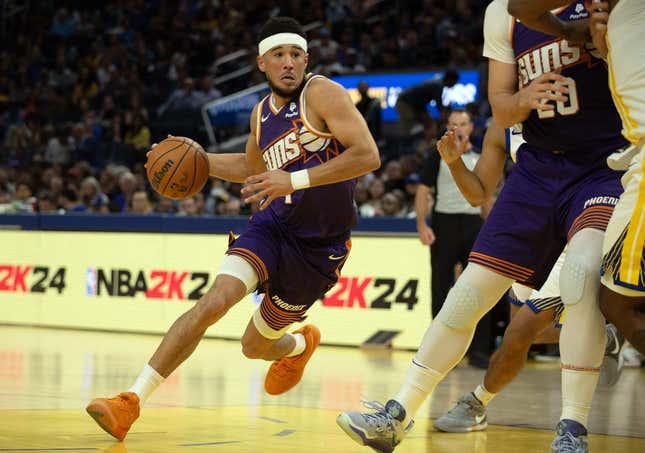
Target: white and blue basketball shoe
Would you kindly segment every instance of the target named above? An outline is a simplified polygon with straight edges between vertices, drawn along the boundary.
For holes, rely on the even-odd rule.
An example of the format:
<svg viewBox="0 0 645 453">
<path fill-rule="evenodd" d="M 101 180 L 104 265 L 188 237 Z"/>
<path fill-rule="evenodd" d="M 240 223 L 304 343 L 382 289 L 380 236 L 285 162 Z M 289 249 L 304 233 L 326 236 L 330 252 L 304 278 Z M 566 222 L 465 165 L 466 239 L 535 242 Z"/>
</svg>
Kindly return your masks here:
<svg viewBox="0 0 645 453">
<path fill-rule="evenodd" d="M 375 401 L 364 401 L 363 404 L 368 408 L 376 411 L 369 413 L 351 412 L 341 413 L 337 418 L 337 423 L 346 434 L 356 442 L 361 445 L 367 446 L 380 453 L 391 453 L 413 426 L 413 420 L 404 428 L 401 423 L 405 418 L 405 409 L 396 400 L 389 400 L 385 406 Z"/>
<path fill-rule="evenodd" d="M 551 445 L 551 449 L 552 453 L 588 453 L 588 445 L 586 440 L 587 434 L 587 430 L 583 425 L 576 421 L 568 419 L 561 419 L 556 428 L 556 436 Z"/>
</svg>

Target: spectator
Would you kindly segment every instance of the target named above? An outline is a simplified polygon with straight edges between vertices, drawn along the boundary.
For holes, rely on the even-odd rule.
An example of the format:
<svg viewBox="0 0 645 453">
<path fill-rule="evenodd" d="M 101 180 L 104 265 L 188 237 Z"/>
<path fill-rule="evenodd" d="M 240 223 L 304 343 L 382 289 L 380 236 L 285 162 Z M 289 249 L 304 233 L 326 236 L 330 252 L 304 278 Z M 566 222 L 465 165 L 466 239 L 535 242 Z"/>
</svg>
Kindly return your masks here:
<svg viewBox="0 0 645 453">
<path fill-rule="evenodd" d="M 438 108 L 443 108 L 442 95 L 445 87 L 452 87 L 457 83 L 459 76 L 456 71 L 450 70 L 446 72 L 441 80 L 431 79 L 407 88 L 400 93 L 396 103 L 396 109 L 399 115 L 399 119 L 401 127 L 401 133 L 405 136 L 412 135 L 423 130 L 436 128 L 434 122 L 428 112 L 427 106 L 431 101 L 435 102 Z M 416 126 L 422 126 L 418 130 Z"/>
<path fill-rule="evenodd" d="M 81 182 L 80 198 L 87 211 L 97 213 L 109 213 L 109 198 L 101 191 L 99 183 L 94 176 L 88 176 Z"/>
<path fill-rule="evenodd" d="M 87 208 L 84 204 L 79 202 L 79 198 L 77 192 L 72 189 L 65 189 L 58 197 L 57 203 L 65 213 L 74 212 L 86 212 Z"/>
<path fill-rule="evenodd" d="M 391 192 L 387 192 L 382 198 L 381 203 L 383 216 L 390 217 L 403 217 L 401 201 L 395 194 Z"/>
<path fill-rule="evenodd" d="M 53 193 L 49 192 L 44 192 L 38 197 L 37 204 L 37 209 L 39 213 L 43 213 L 47 214 L 58 213 L 58 202 L 57 198 Z"/>
<path fill-rule="evenodd" d="M 74 140 L 69 133 L 69 128 L 60 125 L 57 129 L 55 136 L 49 139 L 45 153 L 44 160 L 49 163 L 54 164 L 60 164 L 65 165 L 69 163 L 73 152 L 75 148 Z"/>
<path fill-rule="evenodd" d="M 151 133 L 146 123 L 145 117 L 141 112 L 134 114 L 132 125 L 127 130 L 125 134 L 124 141 L 125 145 L 131 145 L 134 149 L 140 153 L 143 151 L 149 151 L 151 144 Z"/>
<path fill-rule="evenodd" d="M 360 97 L 359 101 L 356 103 L 356 107 L 366 120 L 369 129 L 377 144 L 381 138 L 382 122 L 381 100 L 378 98 L 374 98 L 369 95 L 369 87 L 366 81 L 361 81 L 358 85 L 358 90 Z"/>
<path fill-rule="evenodd" d="M 31 187 L 28 183 L 22 182 L 17 184 L 15 193 L 13 197 L 12 204 L 14 210 L 18 212 L 34 212 L 34 206 L 36 203 L 36 199 L 33 195 L 33 192 Z"/>
<path fill-rule="evenodd" d="M 129 212 L 134 214 L 147 215 L 152 212 L 152 209 L 148 195 L 148 193 L 144 190 L 138 190 L 133 193 L 131 201 L 131 207 Z"/>
<path fill-rule="evenodd" d="M 213 77 L 209 75 L 205 75 L 200 81 L 200 87 L 197 92 L 198 102 L 200 107 L 205 104 L 221 97 L 222 95 L 221 91 L 215 88 L 214 84 Z"/>
<path fill-rule="evenodd" d="M 175 214 L 175 208 L 173 200 L 160 196 L 154 208 L 153 212 L 159 214 Z"/>
<path fill-rule="evenodd" d="M 193 79 L 189 77 L 184 77 L 181 88 L 175 90 L 166 101 L 166 102 L 158 108 L 158 115 L 163 115 L 166 111 L 175 110 L 195 110 L 201 107 L 201 102 L 202 96 L 194 90 L 194 83 Z"/>
<path fill-rule="evenodd" d="M 197 205 L 193 196 L 185 199 L 180 200 L 177 215 L 182 216 L 193 216 L 197 215 Z"/>
</svg>

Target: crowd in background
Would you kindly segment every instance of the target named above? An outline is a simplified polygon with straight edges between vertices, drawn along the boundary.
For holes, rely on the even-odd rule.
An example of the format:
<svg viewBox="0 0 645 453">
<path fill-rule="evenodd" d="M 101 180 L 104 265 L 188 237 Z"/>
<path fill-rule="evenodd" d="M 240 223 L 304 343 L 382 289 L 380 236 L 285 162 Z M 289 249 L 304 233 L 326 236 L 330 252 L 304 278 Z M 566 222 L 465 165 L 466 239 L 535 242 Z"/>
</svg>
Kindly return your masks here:
<svg viewBox="0 0 645 453">
<path fill-rule="evenodd" d="M 156 196 L 147 183 L 143 163 L 150 144 L 181 128 L 202 143 L 207 143 L 199 110 L 203 104 L 265 80 L 258 70 L 243 71 L 255 67 L 257 29 L 271 15 L 290 15 L 309 26 L 309 70 L 328 75 L 379 70 L 400 71 L 428 68 L 460 68 L 481 66 L 483 2 L 475 0 L 430 0 L 364 1 L 350 0 L 276 1 L 270 9 L 263 0 L 216 0 L 188 2 L 180 0 L 78 1 L 15 3 L 16 8 L 3 8 L 0 69 L 0 212 L 91 212 L 174 213 L 178 215 L 248 215 L 255 208 L 240 201 L 240 185 L 211 180 L 200 195 L 177 202 Z M 426 128 L 412 140 L 406 137 L 404 152 L 384 153 L 381 169 L 360 179 L 355 197 L 361 216 L 413 217 L 413 201 L 422 162 L 433 147 L 442 127 Z M 484 124 L 488 110 L 485 99 L 470 108 L 478 125 Z M 246 57 L 227 61 L 221 57 L 245 49 Z M 219 82 L 220 76 L 239 70 L 242 76 Z"/>
</svg>

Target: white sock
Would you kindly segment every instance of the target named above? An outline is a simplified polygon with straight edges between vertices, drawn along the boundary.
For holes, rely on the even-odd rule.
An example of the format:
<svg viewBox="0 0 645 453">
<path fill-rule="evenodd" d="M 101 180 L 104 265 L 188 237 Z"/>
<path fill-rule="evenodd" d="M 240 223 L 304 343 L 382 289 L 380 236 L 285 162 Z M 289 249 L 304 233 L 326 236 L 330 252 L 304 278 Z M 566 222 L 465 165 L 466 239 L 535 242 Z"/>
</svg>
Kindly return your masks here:
<svg viewBox="0 0 645 453">
<path fill-rule="evenodd" d="M 289 333 L 285 333 L 285 335 L 289 335 L 293 337 L 295 341 L 295 346 L 293 350 L 288 354 L 284 357 L 291 357 L 296 356 L 300 354 L 305 351 L 306 345 L 306 341 L 303 335 L 300 333 L 293 334 Z"/>
<path fill-rule="evenodd" d="M 599 371 L 585 370 L 565 369 L 562 369 L 562 408 L 561 419 L 569 419 L 577 421 L 586 427 L 591 404 L 599 375 Z"/>
<path fill-rule="evenodd" d="M 445 375 L 422 365 L 413 359 L 412 363 L 408 371 L 404 382 L 396 396 L 393 399 L 400 403 L 405 409 L 406 413 L 405 419 L 402 423 L 406 428 L 418 410 L 425 400 L 432 392 L 438 383 L 442 380 Z"/>
<path fill-rule="evenodd" d="M 497 395 L 494 393 L 492 393 L 486 390 L 483 383 L 477 387 L 473 393 L 476 398 L 485 406 Z"/>
<path fill-rule="evenodd" d="M 165 381 L 165 378 L 162 376 L 148 364 L 146 364 L 134 383 L 128 391 L 138 394 L 140 402 L 141 407 L 158 386 Z"/>
</svg>

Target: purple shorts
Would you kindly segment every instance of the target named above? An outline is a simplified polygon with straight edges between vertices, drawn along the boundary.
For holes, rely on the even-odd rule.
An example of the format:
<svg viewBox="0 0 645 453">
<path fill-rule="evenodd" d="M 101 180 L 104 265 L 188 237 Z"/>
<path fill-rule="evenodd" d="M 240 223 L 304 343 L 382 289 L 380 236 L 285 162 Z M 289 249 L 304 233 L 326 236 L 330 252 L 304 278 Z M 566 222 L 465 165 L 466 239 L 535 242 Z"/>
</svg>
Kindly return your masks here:
<svg viewBox="0 0 645 453">
<path fill-rule="evenodd" d="M 529 287 L 540 288 L 567 242 L 576 232 L 586 228 L 605 229 L 620 195 L 623 191 L 620 180 L 623 173 L 614 171 L 608 168 L 604 159 L 593 158 L 595 162 L 589 162 L 589 158 L 546 152 L 524 144 L 518 154 L 518 161 L 502 190 L 471 251 L 469 261 L 483 265 L 498 273 L 509 277 Z"/>
<path fill-rule="evenodd" d="M 349 232 L 341 237 L 303 240 L 289 233 L 285 226 L 267 216 L 255 216 L 257 220 L 251 219 L 245 231 L 236 239 L 232 240 L 226 253 L 242 257 L 255 268 L 259 280 L 258 291 L 264 294 L 260 309 L 263 318 L 272 329 L 279 330 L 295 322 L 302 321 L 308 308 L 337 283 L 343 265 L 349 254 L 351 243 Z"/>
</svg>

